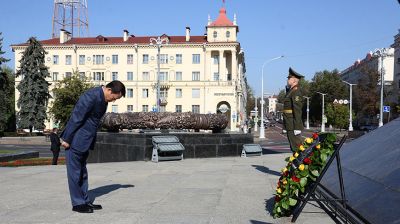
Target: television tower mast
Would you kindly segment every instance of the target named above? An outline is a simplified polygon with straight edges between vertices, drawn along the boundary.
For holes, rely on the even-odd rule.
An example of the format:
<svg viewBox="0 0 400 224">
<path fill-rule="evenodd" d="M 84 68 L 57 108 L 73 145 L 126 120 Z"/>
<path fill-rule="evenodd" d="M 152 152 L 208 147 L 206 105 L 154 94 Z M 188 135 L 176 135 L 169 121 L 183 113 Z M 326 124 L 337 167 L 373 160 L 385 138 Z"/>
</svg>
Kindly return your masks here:
<svg viewBox="0 0 400 224">
<path fill-rule="evenodd" d="M 87 0 L 54 0 L 54 10 L 52 22 L 52 38 L 58 37 L 61 29 L 63 29 L 71 33 L 72 37 L 78 37 L 89 36 L 88 11 Z"/>
</svg>

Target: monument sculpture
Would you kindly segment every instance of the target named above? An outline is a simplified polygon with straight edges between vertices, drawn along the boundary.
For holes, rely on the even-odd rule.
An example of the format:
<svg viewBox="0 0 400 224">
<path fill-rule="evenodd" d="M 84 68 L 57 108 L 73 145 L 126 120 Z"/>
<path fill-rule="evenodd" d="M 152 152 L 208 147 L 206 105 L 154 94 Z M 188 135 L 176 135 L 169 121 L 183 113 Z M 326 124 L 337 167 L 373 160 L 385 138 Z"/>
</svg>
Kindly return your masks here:
<svg viewBox="0 0 400 224">
<path fill-rule="evenodd" d="M 158 128 L 163 129 L 193 129 L 197 130 L 201 129 L 206 130 L 213 130 L 213 132 L 219 132 L 227 127 L 228 119 L 225 114 L 199 114 L 188 112 L 178 113 L 180 112 L 161 112 L 157 113 L 151 112 L 135 112 L 131 113 L 106 113 L 103 118 L 101 126 L 109 131 L 116 131 L 124 129 L 154 129 Z"/>
</svg>

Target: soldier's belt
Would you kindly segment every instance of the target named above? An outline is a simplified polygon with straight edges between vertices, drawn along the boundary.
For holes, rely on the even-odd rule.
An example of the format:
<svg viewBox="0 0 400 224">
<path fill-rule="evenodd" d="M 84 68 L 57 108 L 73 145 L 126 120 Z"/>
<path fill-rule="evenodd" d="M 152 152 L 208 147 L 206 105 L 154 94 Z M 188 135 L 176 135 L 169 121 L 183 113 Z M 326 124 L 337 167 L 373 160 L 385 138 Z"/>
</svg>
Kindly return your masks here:
<svg viewBox="0 0 400 224">
<path fill-rule="evenodd" d="M 291 109 L 287 109 L 289 110 L 283 110 L 283 113 L 289 113 L 289 114 L 293 112 Z"/>
</svg>

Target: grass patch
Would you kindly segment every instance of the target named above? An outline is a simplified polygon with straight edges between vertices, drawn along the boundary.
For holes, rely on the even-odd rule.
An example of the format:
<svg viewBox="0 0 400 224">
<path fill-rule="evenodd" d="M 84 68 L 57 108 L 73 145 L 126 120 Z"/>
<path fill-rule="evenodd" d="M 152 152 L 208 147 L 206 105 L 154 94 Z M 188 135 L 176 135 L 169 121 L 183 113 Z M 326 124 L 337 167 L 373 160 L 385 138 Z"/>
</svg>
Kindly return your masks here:
<svg viewBox="0 0 400 224">
<path fill-rule="evenodd" d="M 52 163 L 52 158 L 33 158 L 29 159 L 23 159 L 5 162 L 0 162 L 0 167 L 10 167 L 29 166 L 34 166 L 47 165 L 51 165 Z M 64 165 L 65 163 L 65 157 L 59 157 L 58 160 L 58 165 Z"/>
<path fill-rule="evenodd" d="M 0 154 L 9 154 L 18 153 L 18 151 L 12 150 L 4 150 L 0 149 Z"/>
</svg>

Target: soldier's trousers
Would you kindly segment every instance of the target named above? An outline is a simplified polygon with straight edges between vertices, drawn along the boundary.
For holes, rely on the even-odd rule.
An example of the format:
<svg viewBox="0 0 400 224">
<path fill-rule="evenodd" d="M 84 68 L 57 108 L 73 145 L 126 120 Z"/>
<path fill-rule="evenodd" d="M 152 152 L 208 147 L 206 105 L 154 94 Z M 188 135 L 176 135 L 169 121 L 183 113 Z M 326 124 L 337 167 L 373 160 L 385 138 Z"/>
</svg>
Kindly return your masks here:
<svg viewBox="0 0 400 224">
<path fill-rule="evenodd" d="M 295 152 L 299 146 L 300 145 L 304 142 L 303 141 L 301 135 L 294 135 L 294 130 L 290 130 L 292 131 L 287 131 L 287 135 L 290 146 L 292 152 Z"/>
</svg>

